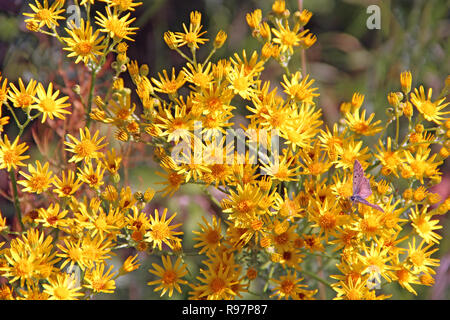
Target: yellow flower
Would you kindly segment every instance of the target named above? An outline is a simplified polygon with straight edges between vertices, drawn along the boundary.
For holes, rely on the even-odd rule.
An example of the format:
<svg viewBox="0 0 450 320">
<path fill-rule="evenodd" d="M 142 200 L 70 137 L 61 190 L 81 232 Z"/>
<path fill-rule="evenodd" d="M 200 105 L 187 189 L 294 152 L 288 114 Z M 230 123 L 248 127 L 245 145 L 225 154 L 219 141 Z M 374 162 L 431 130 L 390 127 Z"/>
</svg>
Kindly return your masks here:
<svg viewBox="0 0 450 320">
<path fill-rule="evenodd" d="M 235 68 L 240 69 L 243 65 L 244 69 L 244 75 L 247 76 L 251 74 L 255 74 L 260 73 L 264 70 L 264 61 L 258 61 L 258 55 L 256 51 L 253 51 L 253 52 L 249 60 L 247 56 L 245 49 L 242 52 L 242 60 L 236 52 L 234 55 L 235 61 L 232 56 L 231 58 L 230 56 L 230 61 L 234 66 Z"/>
<path fill-rule="evenodd" d="M 184 72 L 180 72 L 177 77 L 175 74 L 175 70 L 176 69 L 172 68 L 172 75 L 170 79 L 169 77 L 166 70 L 163 70 L 163 75 L 159 74 L 158 72 L 159 80 L 152 78 L 151 79 L 156 86 L 155 91 L 169 94 L 176 94 L 178 90 L 179 89 L 183 86 L 186 81 L 185 75 Z"/>
<path fill-rule="evenodd" d="M 74 143 L 66 141 L 63 143 L 70 148 L 64 149 L 75 154 L 68 162 L 73 162 L 88 161 L 91 159 L 99 159 L 102 153 L 98 151 L 107 145 L 107 143 L 101 144 L 101 143 L 106 137 L 102 137 L 97 140 L 99 133 L 98 129 L 92 137 L 90 132 L 88 128 L 84 128 L 84 132 L 81 128 L 79 130 L 80 134 L 80 138 L 79 140 L 70 134 L 67 135 Z"/>
<path fill-rule="evenodd" d="M 82 18 L 81 23 L 79 28 L 74 26 L 70 29 L 64 28 L 70 37 L 64 37 L 62 38 L 67 45 L 68 46 L 62 49 L 71 52 L 66 56 L 71 57 L 76 57 L 75 63 L 82 61 L 86 64 L 90 61 L 97 62 L 97 58 L 96 55 L 101 55 L 105 45 L 100 44 L 104 38 L 104 36 L 99 37 L 100 30 L 96 30 L 93 34 L 93 29 L 88 20 L 86 23 Z"/>
<path fill-rule="evenodd" d="M 137 27 L 130 27 L 130 25 L 136 18 L 129 19 L 131 13 L 127 13 L 127 14 L 119 18 L 119 16 L 116 12 L 112 13 L 109 6 L 105 8 L 107 16 L 105 16 L 101 13 L 97 11 L 97 16 L 95 16 L 96 22 L 101 28 L 100 31 L 105 33 L 109 35 L 114 41 L 119 42 L 124 40 L 135 41 L 128 36 L 135 35 L 134 31 L 138 29 Z"/>
<path fill-rule="evenodd" d="M 435 274 L 435 271 L 431 267 L 439 266 L 439 259 L 430 258 L 431 255 L 439 249 L 437 248 L 430 250 L 432 251 L 428 251 L 434 244 L 433 242 L 429 243 L 424 249 L 423 246 L 425 244 L 425 240 L 422 240 L 418 247 L 416 247 L 416 237 L 413 237 L 411 242 L 408 243 L 408 254 L 407 258 L 413 267 L 412 271 L 416 274 L 422 272 Z"/>
<path fill-rule="evenodd" d="M 71 112 L 64 109 L 70 106 L 70 103 L 64 103 L 69 97 L 65 96 L 58 99 L 59 90 L 53 91 L 53 85 L 54 84 L 50 83 L 46 92 L 41 83 L 39 83 L 37 89 L 37 97 L 35 97 L 35 104 L 30 107 L 38 110 L 43 115 L 42 119 L 42 123 L 44 123 L 48 116 L 52 121 L 55 117 L 61 119 L 65 119 L 65 116 L 62 114 L 71 114 Z"/>
<path fill-rule="evenodd" d="M 135 0 L 99 0 L 105 2 L 109 5 L 108 6 L 119 8 L 117 9 L 120 11 L 135 11 L 135 7 L 142 5 L 142 2 L 132 2 Z"/>
<path fill-rule="evenodd" d="M 211 268 L 207 270 L 200 270 L 202 277 L 196 277 L 202 283 L 195 288 L 200 292 L 203 292 L 198 296 L 201 298 L 211 300 L 233 299 L 236 295 L 232 288 L 239 282 L 232 277 L 233 273 L 230 266 L 222 266 L 215 270 Z"/>
<path fill-rule="evenodd" d="M 187 81 L 194 84 L 196 86 L 203 88 L 209 87 L 212 83 L 213 77 L 210 71 L 211 67 L 211 63 L 209 63 L 205 66 L 199 63 L 195 66 L 194 66 L 188 62 L 186 65 L 189 68 L 183 67 L 183 72 Z"/>
<path fill-rule="evenodd" d="M 416 107 L 419 112 L 424 116 L 426 120 L 434 122 L 439 125 L 442 124 L 442 120 L 446 120 L 442 116 L 450 113 L 450 111 L 444 112 L 440 110 L 446 108 L 449 103 L 441 104 L 445 101 L 445 97 L 437 101 L 433 102 L 431 100 L 432 93 L 432 89 L 430 87 L 426 96 L 423 86 L 420 87 L 418 91 L 416 87 L 413 93 L 411 93 L 411 101 Z"/>
<path fill-rule="evenodd" d="M 97 263 L 94 269 L 86 272 L 84 279 L 87 283 L 84 287 L 92 289 L 94 293 L 113 293 L 116 287 L 115 282 L 115 278 L 111 279 L 115 276 L 115 272 L 111 272 L 114 266 L 111 265 L 109 269 L 105 272 L 105 263 Z"/>
<path fill-rule="evenodd" d="M 227 33 L 220 29 L 216 36 L 214 42 L 214 48 L 218 49 L 222 47 L 224 44 L 227 38 Z"/>
<path fill-rule="evenodd" d="M 30 107 L 35 101 L 34 97 L 35 97 L 37 91 L 36 87 L 37 83 L 36 80 L 31 79 L 25 88 L 21 78 L 19 78 L 19 89 L 17 89 L 13 83 L 10 83 L 11 91 L 10 89 L 8 98 L 12 102 L 14 107 L 26 109 Z"/>
<path fill-rule="evenodd" d="M 297 276 L 295 271 L 291 274 L 291 270 L 287 270 L 287 275 L 278 277 L 280 279 L 272 279 L 276 286 L 272 289 L 274 293 L 270 295 L 270 298 L 277 296 L 278 300 L 283 298 L 287 300 L 287 299 L 291 298 L 295 300 L 299 299 L 300 294 L 303 287 L 308 287 L 306 285 L 298 283 L 304 279 Z"/>
<path fill-rule="evenodd" d="M 261 210 L 259 206 L 260 201 L 262 197 L 261 190 L 257 187 L 253 186 L 249 184 L 246 184 L 242 187 L 241 185 L 237 185 L 236 192 L 230 189 L 230 195 L 222 201 L 223 212 L 228 213 L 230 220 L 234 221 L 235 226 L 247 225 Z"/>
<path fill-rule="evenodd" d="M 124 261 L 122 266 L 119 271 L 119 273 L 120 275 L 132 272 L 133 271 L 138 269 L 140 265 L 139 263 L 136 263 L 140 260 L 136 261 L 138 255 L 137 254 L 134 256 L 130 256 Z"/>
<path fill-rule="evenodd" d="M 204 247 L 200 249 L 199 254 L 206 252 L 204 251 L 209 252 L 218 249 L 220 246 L 220 242 L 223 237 L 221 233 L 221 220 L 217 220 L 215 216 L 212 216 L 212 225 L 210 225 L 204 216 L 202 216 L 203 222 L 204 220 L 205 225 L 199 224 L 201 231 L 191 231 L 199 237 L 193 238 L 193 240 L 200 242 L 194 245 L 195 248 Z"/>
<path fill-rule="evenodd" d="M 24 16 L 31 17 L 25 20 L 26 23 L 37 23 L 39 29 L 46 25 L 50 29 L 56 28 L 54 27 L 59 25 L 57 20 L 65 19 L 65 17 L 59 15 L 66 10 L 61 9 L 61 4 L 59 1 L 55 1 L 49 8 L 48 0 L 44 0 L 43 5 L 37 0 L 35 0 L 35 5 L 29 4 L 30 8 L 35 12 L 33 13 L 24 13 Z"/>
<path fill-rule="evenodd" d="M 412 76 L 410 71 L 405 71 L 400 74 L 400 81 L 402 89 L 402 90 L 405 95 L 409 93 L 411 89 L 412 80 Z"/>
<path fill-rule="evenodd" d="M 8 83 L 8 79 L 5 78 L 3 81 L 2 85 L 1 83 L 2 77 L 0 74 L 0 107 L 6 102 L 8 97 L 9 89 L 7 85 Z M 0 110 L 1 112 L 1 107 Z"/>
<path fill-rule="evenodd" d="M 310 88 L 314 82 L 314 78 L 308 81 L 309 73 L 302 80 L 302 76 L 300 72 L 297 72 L 292 75 L 290 81 L 286 75 L 283 75 L 283 80 L 285 81 L 280 84 L 285 88 L 284 92 L 293 100 L 297 102 L 303 103 L 314 104 L 313 99 L 321 94 L 313 92 L 319 88 Z"/>
<path fill-rule="evenodd" d="M 157 184 L 167 184 L 167 186 L 161 190 L 158 191 L 163 192 L 163 196 L 167 195 L 172 196 L 179 188 L 185 181 L 185 177 L 184 173 L 180 173 L 177 167 L 172 158 L 165 156 L 161 161 L 161 167 L 164 169 L 165 173 L 157 172 L 155 173 L 163 178 L 167 181 L 161 182 L 157 182 Z"/>
<path fill-rule="evenodd" d="M 261 9 L 257 9 L 250 13 L 247 13 L 246 16 L 246 20 L 250 28 L 255 29 L 257 29 L 259 26 L 262 20 L 262 13 Z"/>
<path fill-rule="evenodd" d="M 52 190 L 59 196 L 57 197 L 70 197 L 79 189 L 82 184 L 82 182 L 78 177 L 76 181 L 74 181 L 75 177 L 75 173 L 71 170 L 67 170 L 67 177 L 65 171 L 62 172 L 62 180 L 58 177 L 56 175 L 53 181 L 53 184 L 56 188 Z"/>
<path fill-rule="evenodd" d="M 292 31 L 287 21 L 284 25 L 280 22 L 277 22 L 277 28 L 272 28 L 272 31 L 275 36 L 273 42 L 280 45 L 281 52 L 285 52 L 287 51 L 291 54 L 293 54 L 294 47 L 299 46 L 301 42 L 302 37 L 308 32 L 308 30 L 304 30 L 299 33 L 300 29 L 300 25 L 296 25 Z"/>
<path fill-rule="evenodd" d="M 20 279 L 20 286 L 23 287 L 25 283 L 31 284 L 40 279 L 44 279 L 48 278 L 55 265 L 60 259 L 55 257 L 56 253 L 53 249 L 52 240 L 54 239 L 50 236 L 45 236 L 43 232 L 41 233 L 36 229 L 29 229 L 24 233 L 10 242 L 10 248 L 4 252 L 4 262 L 0 267 L 3 277 L 9 278 L 10 284 Z"/>
<path fill-rule="evenodd" d="M 333 288 L 337 293 L 335 300 L 365 300 L 369 293 L 369 289 L 366 284 L 366 282 L 361 278 L 356 279 L 358 280 L 353 280 L 353 278 L 349 278 L 347 282 L 341 281 L 336 284 L 332 284 Z"/>
<path fill-rule="evenodd" d="M 188 29 L 184 23 L 182 25 L 185 32 L 175 32 L 175 37 L 178 48 L 185 45 L 192 49 L 197 49 L 199 48 L 198 44 L 203 44 L 209 40 L 205 38 L 200 37 L 206 33 L 206 31 L 201 32 L 202 26 L 200 23 L 201 18 L 201 14 L 197 11 L 193 11 L 190 15 L 191 19 L 191 22 Z"/>
<path fill-rule="evenodd" d="M 41 208 L 38 210 L 39 214 L 39 218 L 34 221 L 38 223 L 42 223 L 42 227 L 53 228 L 60 228 L 66 226 L 65 218 L 68 212 L 67 210 L 60 211 L 60 207 L 58 203 L 54 204 L 52 203 L 47 209 Z"/>
<path fill-rule="evenodd" d="M 97 162 L 97 165 L 95 171 L 92 165 L 92 163 L 89 159 L 89 162 L 85 162 L 83 169 L 79 168 L 78 167 L 79 173 L 78 172 L 77 175 L 79 179 L 89 185 L 91 188 L 98 189 L 104 184 L 103 177 L 104 173 L 106 169 L 101 163 L 102 162 Z"/>
<path fill-rule="evenodd" d="M 63 274 L 56 274 L 54 278 L 48 279 L 48 284 L 43 283 L 44 293 L 48 294 L 50 300 L 77 300 L 77 298 L 83 296 L 83 293 L 79 292 L 82 288 L 76 285 L 76 280 L 71 275 L 62 273 Z"/>
<path fill-rule="evenodd" d="M 157 249 L 162 250 L 162 243 L 166 244 L 171 248 L 173 248 L 171 241 L 173 240 L 177 240 L 177 235 L 183 234 L 183 232 L 172 230 L 182 225 L 178 224 L 170 226 L 171 221 L 175 218 L 176 214 L 175 212 L 170 218 L 166 220 L 167 208 L 165 208 L 161 217 L 160 217 L 157 209 L 155 209 L 155 213 L 154 217 L 150 215 L 150 230 L 145 234 L 147 242 L 153 243 L 153 248 L 159 247 Z"/>
<path fill-rule="evenodd" d="M 17 136 L 13 143 L 10 142 L 7 135 L 5 134 L 2 140 L 0 137 L 0 169 L 7 168 L 8 172 L 12 169 L 16 170 L 18 166 L 24 166 L 26 165 L 21 161 L 27 159 L 31 156 L 26 155 L 22 155 L 28 148 L 25 142 L 18 145 L 19 137 Z"/>
<path fill-rule="evenodd" d="M 148 285 L 160 285 L 153 290 L 156 292 L 162 290 L 161 296 L 165 295 L 167 291 L 170 298 L 172 297 L 174 289 L 180 293 L 182 292 L 181 289 L 180 284 L 185 285 L 189 283 L 187 281 L 182 279 L 188 272 L 185 264 L 183 264 L 180 257 L 176 258 L 175 264 L 172 264 L 172 259 L 168 256 L 162 256 L 163 267 L 160 266 L 154 263 L 152 265 L 154 270 L 150 269 L 149 272 L 155 275 L 161 279 L 148 282 Z"/>
<path fill-rule="evenodd" d="M 381 173 L 386 176 L 391 174 L 391 173 L 398 177 L 398 169 L 401 165 L 404 160 L 403 160 L 401 156 L 401 152 L 392 149 L 392 140 L 389 136 L 385 145 L 382 140 L 379 140 L 380 147 L 375 146 L 378 152 L 374 157 L 378 158 L 383 166 Z"/>
<path fill-rule="evenodd" d="M 31 164 L 28 165 L 28 170 L 29 174 L 27 174 L 22 171 L 19 172 L 22 176 L 26 178 L 26 180 L 21 180 L 17 183 L 23 186 L 22 192 L 26 192 L 35 193 L 39 194 L 47 190 L 51 185 L 53 180 L 52 175 L 52 171 L 49 171 L 49 164 L 50 163 L 46 162 L 43 167 L 40 162 L 36 159 L 36 168 Z"/>
<path fill-rule="evenodd" d="M 439 171 L 438 166 L 442 164 L 442 161 L 434 162 L 435 158 L 437 157 L 437 153 L 433 154 L 429 159 L 431 149 L 419 148 L 414 156 L 407 149 L 404 154 L 405 156 L 406 163 L 403 164 L 403 168 L 409 172 L 417 179 L 423 184 L 423 179 L 426 177 L 433 178 L 438 177 L 442 174 Z"/>
<path fill-rule="evenodd" d="M 442 229 L 442 225 L 438 225 L 440 220 L 430 220 L 432 217 L 432 215 L 426 211 L 428 207 L 422 207 L 422 212 L 419 212 L 418 206 L 416 204 L 416 209 L 411 209 L 410 220 L 411 220 L 411 224 L 414 228 L 416 232 L 427 244 L 434 243 L 438 244 L 442 236 L 433 231 L 437 230 Z"/>
<path fill-rule="evenodd" d="M 228 88 L 232 90 L 234 94 L 238 94 L 244 99 L 249 100 L 257 94 L 257 92 L 253 86 L 258 83 L 254 78 L 254 74 L 252 73 L 246 74 L 245 68 L 244 64 L 239 67 L 236 67 L 230 70 L 230 71 L 227 75 L 227 79 L 230 84 L 229 84 Z"/>
<path fill-rule="evenodd" d="M 366 136 L 372 136 L 383 130 L 382 126 L 376 127 L 381 123 L 381 119 L 372 123 L 371 122 L 375 115 L 373 112 L 366 121 L 365 116 L 367 111 L 365 110 L 362 111 L 361 116 L 359 113 L 359 109 L 356 109 L 354 113 L 346 113 L 346 123 L 350 130 L 358 134 Z"/>
</svg>

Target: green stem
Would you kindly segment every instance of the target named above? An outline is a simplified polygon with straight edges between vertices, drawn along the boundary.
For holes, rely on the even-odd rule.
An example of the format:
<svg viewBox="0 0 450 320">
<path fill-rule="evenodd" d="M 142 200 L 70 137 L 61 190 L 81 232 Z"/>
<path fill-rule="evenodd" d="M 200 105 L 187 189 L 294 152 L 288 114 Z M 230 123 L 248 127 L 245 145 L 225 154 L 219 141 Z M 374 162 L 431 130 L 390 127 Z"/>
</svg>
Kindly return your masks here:
<svg viewBox="0 0 450 320">
<path fill-rule="evenodd" d="M 210 59 L 216 51 L 216 48 L 214 47 L 204 62 L 203 65 L 206 65 Z"/>
<path fill-rule="evenodd" d="M 22 230 L 25 230 L 22 219 L 22 214 L 21 210 L 20 205 L 18 194 L 17 183 L 15 175 L 15 170 L 13 169 L 9 171 L 11 182 L 12 182 L 14 199 L 14 204 L 17 215 L 17 217 L 21 226 Z"/>
<path fill-rule="evenodd" d="M 331 283 L 315 274 L 315 273 L 305 270 L 301 270 L 300 272 L 322 283 L 327 286 L 327 287 L 332 288 Z"/>
<path fill-rule="evenodd" d="M 195 65 L 194 61 L 183 53 L 179 48 L 175 48 L 175 49 L 181 56 L 192 64 Z"/>
</svg>

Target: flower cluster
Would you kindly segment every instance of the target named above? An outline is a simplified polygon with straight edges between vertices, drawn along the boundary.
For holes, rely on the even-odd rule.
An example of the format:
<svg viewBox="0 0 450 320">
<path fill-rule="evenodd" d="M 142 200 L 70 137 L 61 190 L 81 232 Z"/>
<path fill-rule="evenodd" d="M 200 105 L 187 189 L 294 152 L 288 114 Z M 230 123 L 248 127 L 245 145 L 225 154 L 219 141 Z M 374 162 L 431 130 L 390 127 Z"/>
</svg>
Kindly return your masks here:
<svg viewBox="0 0 450 320">
<path fill-rule="evenodd" d="M 128 58 L 128 47 L 137 31 L 132 13 L 142 2 L 114 0 L 82 0 L 78 5 L 87 12 L 87 18 L 63 27 L 65 0 L 35 1 L 25 19 L 27 29 L 54 37 L 75 64 L 84 63 L 92 78 L 87 95 L 77 92 L 87 119 L 83 126 L 71 132 L 63 132 L 58 158 L 45 153 L 38 159 L 30 159 L 29 144 L 20 140 L 28 125 L 39 118 L 43 124 L 63 123 L 72 116 L 74 102 L 54 88 L 54 83 L 44 84 L 32 79 L 25 85 L 21 78 L 16 85 L 0 77 L 0 169 L 8 170 L 17 224 L 8 224 L 0 218 L 0 234 L 7 242 L 0 242 L 0 276 L 8 280 L 0 291 L 0 296 L 13 299 L 86 299 L 100 293 L 115 293 L 117 278 L 137 269 L 147 256 L 161 257 L 161 264 L 153 263 L 148 282 L 161 296 L 179 293 L 190 299 L 236 299 L 243 298 L 316 299 L 322 289 L 333 292 L 335 299 L 385 299 L 391 296 L 382 286 L 394 282 L 415 295 L 417 285 L 432 286 L 439 260 L 431 256 L 440 248 L 439 217 L 450 209 L 450 200 L 441 198 L 429 188 L 441 181 L 441 167 L 450 150 L 450 124 L 445 96 L 450 86 L 448 79 L 440 96 L 434 99 L 431 89 L 413 88 L 412 74 L 407 71 L 401 73 L 398 92 L 387 93 L 387 121 L 376 120 L 375 114 L 364 108 L 364 95 L 358 92 L 340 106 L 341 120 L 330 127 L 324 124 L 314 79 L 303 70 L 291 71 L 289 62 L 294 55 L 311 47 L 318 39 L 306 27 L 312 15 L 307 9 L 290 13 L 284 0 L 275 0 L 267 17 L 258 9 L 245 15 L 252 34 L 261 44 L 259 51 L 243 51 L 214 62 L 214 54 L 226 43 L 227 35 L 222 29 L 213 39 L 208 39 L 200 11 L 191 11 L 189 25 L 182 23 L 182 31 L 167 31 L 163 38 L 169 48 L 186 60 L 181 69 L 164 70 L 151 77 L 148 66 Z M 206 212 L 192 233 L 193 244 L 185 241 L 184 222 L 166 207 L 147 212 L 156 193 L 170 198 L 185 184 L 199 184 L 210 202 L 213 215 Z M 136 190 L 122 178 L 126 170 L 125 153 L 139 146 L 150 148 L 159 167 L 161 189 Z M 354 160 L 361 162 L 372 191 L 367 199 L 383 210 L 352 201 Z M 269 61 L 276 61 L 284 72 L 278 86 L 261 77 Z M 97 77 L 101 69 L 109 67 L 113 72 L 107 91 L 95 90 Z M 118 270 L 113 270 L 112 257 L 126 249 L 137 253 L 127 256 Z M 12 139 L 2 130 L 9 123 L 17 125 L 18 135 Z M 201 264 L 195 271 L 187 261 L 191 256 L 201 256 Z M 90 15 L 94 3 L 104 2 L 104 12 L 96 11 L 94 20 Z M 241 107 L 246 118 L 237 129 L 236 118 Z M 131 77 L 133 88 L 125 87 L 125 77 Z M 211 51 L 205 56 L 201 49 L 209 45 Z M 35 137 L 40 150 L 49 150 Z M 25 123 L 17 115 L 19 111 L 25 114 Z M 113 56 L 113 62 L 108 67 L 107 56 Z M 1 116 L 6 108 L 12 116 Z"/>
</svg>

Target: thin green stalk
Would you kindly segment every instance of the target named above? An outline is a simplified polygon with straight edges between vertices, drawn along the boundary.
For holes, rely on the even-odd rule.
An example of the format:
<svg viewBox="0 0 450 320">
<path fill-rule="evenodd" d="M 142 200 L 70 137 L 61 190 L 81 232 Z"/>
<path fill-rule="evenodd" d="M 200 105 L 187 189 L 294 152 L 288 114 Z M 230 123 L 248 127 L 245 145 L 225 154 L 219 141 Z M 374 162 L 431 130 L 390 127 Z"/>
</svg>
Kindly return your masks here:
<svg viewBox="0 0 450 320">
<path fill-rule="evenodd" d="M 13 188 L 14 204 L 17 215 L 17 217 L 21 226 L 22 230 L 25 230 L 22 219 L 22 214 L 21 210 L 20 205 L 18 194 L 17 183 L 15 175 L 15 170 L 13 169 L 9 171 L 10 177 L 12 184 Z"/>
<path fill-rule="evenodd" d="M 301 272 L 302 273 L 322 283 L 327 286 L 327 287 L 332 288 L 331 283 L 324 279 L 320 277 L 314 273 L 307 270 L 302 269 Z"/>
<path fill-rule="evenodd" d="M 214 47 L 208 56 L 205 60 L 203 64 L 204 65 L 206 65 L 210 59 L 216 51 L 216 48 Z"/>
</svg>

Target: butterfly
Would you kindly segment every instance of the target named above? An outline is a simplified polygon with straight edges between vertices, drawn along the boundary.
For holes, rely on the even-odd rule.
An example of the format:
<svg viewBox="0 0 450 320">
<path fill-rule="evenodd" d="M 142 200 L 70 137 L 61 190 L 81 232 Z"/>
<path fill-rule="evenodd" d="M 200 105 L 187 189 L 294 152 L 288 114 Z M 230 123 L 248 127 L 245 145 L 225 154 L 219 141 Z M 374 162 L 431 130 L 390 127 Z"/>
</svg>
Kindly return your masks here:
<svg viewBox="0 0 450 320">
<path fill-rule="evenodd" d="M 364 177 L 364 171 L 359 161 L 355 160 L 354 164 L 353 173 L 353 194 L 349 199 L 354 203 L 358 202 L 369 206 L 384 213 L 384 210 L 379 206 L 371 203 L 364 199 L 369 197 L 372 193 L 370 186 L 370 182 L 369 182 L 368 178 Z"/>
</svg>

